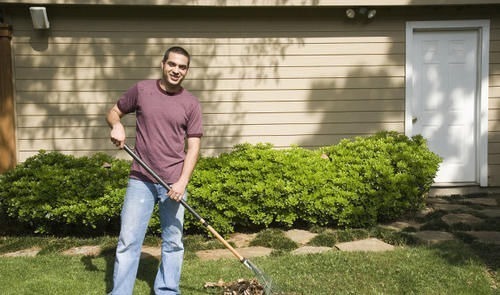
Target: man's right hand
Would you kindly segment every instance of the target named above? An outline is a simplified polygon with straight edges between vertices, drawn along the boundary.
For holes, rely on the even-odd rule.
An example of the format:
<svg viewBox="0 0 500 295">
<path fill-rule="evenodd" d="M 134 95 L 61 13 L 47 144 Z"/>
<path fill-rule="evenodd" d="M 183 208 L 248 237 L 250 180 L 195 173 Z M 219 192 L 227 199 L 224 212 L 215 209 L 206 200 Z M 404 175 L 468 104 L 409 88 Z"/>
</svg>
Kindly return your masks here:
<svg viewBox="0 0 500 295">
<path fill-rule="evenodd" d="M 123 149 L 125 142 L 126 135 L 125 134 L 125 130 L 123 125 L 120 120 L 124 114 L 120 111 L 116 104 L 109 110 L 109 111 L 106 117 L 106 120 L 111 129 L 110 138 L 113 143 L 114 144 L 121 149 Z"/>
<path fill-rule="evenodd" d="M 114 124 L 112 129 L 110 133 L 110 137 L 113 144 L 121 149 L 124 147 L 126 135 L 125 137 L 125 131 L 124 127 L 121 123 L 117 123 L 115 124 Z"/>
</svg>

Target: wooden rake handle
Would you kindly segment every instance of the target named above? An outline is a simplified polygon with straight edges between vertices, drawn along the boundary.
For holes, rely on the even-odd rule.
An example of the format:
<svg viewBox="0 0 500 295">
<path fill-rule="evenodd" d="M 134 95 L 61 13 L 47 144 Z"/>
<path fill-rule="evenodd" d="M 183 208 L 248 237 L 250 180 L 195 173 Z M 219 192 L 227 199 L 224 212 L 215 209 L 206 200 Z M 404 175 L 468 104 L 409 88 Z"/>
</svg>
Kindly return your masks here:
<svg viewBox="0 0 500 295">
<path fill-rule="evenodd" d="M 238 260 L 246 265 L 245 262 L 248 260 L 242 256 L 204 219 L 190 206 L 182 199 L 179 202 L 191 213 L 220 241 Z M 169 191 L 171 190 L 170 186 L 151 168 L 126 144 L 124 146 L 124 150 L 145 169 L 164 187 Z"/>
</svg>

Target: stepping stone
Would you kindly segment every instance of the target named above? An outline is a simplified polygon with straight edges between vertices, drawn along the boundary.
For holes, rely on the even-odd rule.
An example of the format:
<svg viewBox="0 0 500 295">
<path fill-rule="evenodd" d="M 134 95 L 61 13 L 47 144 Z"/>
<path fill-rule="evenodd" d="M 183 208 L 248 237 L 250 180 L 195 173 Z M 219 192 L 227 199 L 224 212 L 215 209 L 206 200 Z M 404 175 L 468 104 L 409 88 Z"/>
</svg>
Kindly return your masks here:
<svg viewBox="0 0 500 295">
<path fill-rule="evenodd" d="M 294 255 L 301 255 L 312 254 L 321 253 L 329 251 L 333 251 L 334 249 L 330 247 L 320 247 L 308 246 L 305 246 L 301 247 L 292 251 L 291 254 Z"/>
<path fill-rule="evenodd" d="M 101 254 L 101 247 L 99 246 L 82 246 L 80 247 L 76 247 L 63 251 L 62 255 L 74 256 L 78 255 L 87 256 L 97 256 Z"/>
<path fill-rule="evenodd" d="M 2 257 L 33 257 L 37 255 L 41 250 L 41 248 L 37 247 L 31 247 L 33 248 L 25 249 L 13 252 L 3 254 Z"/>
<path fill-rule="evenodd" d="M 461 210 L 465 210 L 469 209 L 469 207 L 465 205 L 455 204 L 433 204 L 432 206 L 435 210 L 452 211 Z"/>
<path fill-rule="evenodd" d="M 249 234 L 237 233 L 233 233 L 228 240 L 228 242 L 230 242 L 234 243 L 235 247 L 238 248 L 244 247 L 248 247 L 250 242 L 255 238 L 257 234 Z"/>
<path fill-rule="evenodd" d="M 468 231 L 467 234 L 472 236 L 476 238 L 481 242 L 486 243 L 490 243 L 500 245 L 500 232 L 486 231 Z"/>
<path fill-rule="evenodd" d="M 393 230 L 400 231 L 407 228 L 412 228 L 419 229 L 422 225 L 419 223 L 412 221 L 397 221 L 385 225 L 382 227 Z"/>
<path fill-rule="evenodd" d="M 434 244 L 446 241 L 454 240 L 454 236 L 451 233 L 439 231 L 421 231 L 414 234 L 414 235 L 417 239 L 426 244 Z"/>
<path fill-rule="evenodd" d="M 394 246 L 386 243 L 375 238 L 371 238 L 367 239 L 355 241 L 335 244 L 335 247 L 340 250 L 348 252 L 357 251 L 376 252 L 393 250 Z"/>
<path fill-rule="evenodd" d="M 149 257 L 160 258 L 161 256 L 161 247 L 143 246 L 141 250 L 141 258 L 151 258 Z"/>
<path fill-rule="evenodd" d="M 479 205 L 490 206 L 498 206 L 497 201 L 496 199 L 492 198 L 467 198 L 462 201 L 464 203 Z"/>
<path fill-rule="evenodd" d="M 425 217 L 431 213 L 435 212 L 435 209 L 431 207 L 428 207 L 428 206 L 424 208 L 416 213 L 416 217 L 424 218 Z"/>
<path fill-rule="evenodd" d="M 500 210 L 498 209 L 486 209 L 482 210 L 475 211 L 478 212 L 480 214 L 482 214 L 490 218 L 500 218 Z"/>
<path fill-rule="evenodd" d="M 287 237 L 300 245 L 304 245 L 308 243 L 311 239 L 315 237 L 317 234 L 309 232 L 310 231 L 293 229 L 288 231 L 285 234 Z"/>
<path fill-rule="evenodd" d="M 468 224 L 477 224 L 482 222 L 483 220 L 470 214 L 463 213 L 459 213 L 457 214 L 448 214 L 444 216 L 441 218 L 446 224 L 451 225 L 459 223 Z"/>
<path fill-rule="evenodd" d="M 449 201 L 443 198 L 435 197 L 429 197 L 431 198 L 427 198 L 426 201 L 427 204 L 448 204 L 449 202 Z"/>
<path fill-rule="evenodd" d="M 202 250 L 195 253 L 201 260 L 213 260 L 227 258 L 234 258 L 235 256 L 227 249 L 216 249 L 212 250 Z M 264 247 L 256 246 L 258 247 L 250 247 L 238 248 L 237 250 L 239 254 L 246 258 L 265 256 L 270 255 L 273 249 Z"/>
</svg>

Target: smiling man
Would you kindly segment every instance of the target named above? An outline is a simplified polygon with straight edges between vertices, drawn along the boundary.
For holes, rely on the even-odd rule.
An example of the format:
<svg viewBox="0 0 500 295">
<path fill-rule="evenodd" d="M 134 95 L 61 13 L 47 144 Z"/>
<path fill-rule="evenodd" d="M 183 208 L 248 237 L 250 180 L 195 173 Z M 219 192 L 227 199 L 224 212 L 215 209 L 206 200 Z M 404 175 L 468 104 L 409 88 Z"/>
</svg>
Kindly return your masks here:
<svg viewBox="0 0 500 295">
<path fill-rule="evenodd" d="M 121 96 L 108 113 L 106 119 L 111 129 L 110 139 L 118 148 L 123 148 L 126 138 L 125 129 L 120 119 L 126 114 L 136 112 L 136 122 L 135 153 L 171 186 L 169 193 L 138 163 L 133 161 L 121 215 L 121 226 L 114 267 L 112 295 L 132 294 L 139 264 L 141 249 L 154 206 L 158 203 L 161 226 L 162 246 L 161 261 L 154 285 L 154 294 L 180 294 L 179 286 L 184 250 L 182 238 L 184 215 L 184 207 L 180 205 L 179 200 L 187 198 L 187 186 L 199 156 L 201 137 L 203 133 L 201 107 L 197 98 L 181 86 L 189 70 L 190 56 L 186 50 L 180 47 L 171 47 L 165 52 L 161 65 L 162 74 L 161 79 L 139 81 Z"/>
</svg>

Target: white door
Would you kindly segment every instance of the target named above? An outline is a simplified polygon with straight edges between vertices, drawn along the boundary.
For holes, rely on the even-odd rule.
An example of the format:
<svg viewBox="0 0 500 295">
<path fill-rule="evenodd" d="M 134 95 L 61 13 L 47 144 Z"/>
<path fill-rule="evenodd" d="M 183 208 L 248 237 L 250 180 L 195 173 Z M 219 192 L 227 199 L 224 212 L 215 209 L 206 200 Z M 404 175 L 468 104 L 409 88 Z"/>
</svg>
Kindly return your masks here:
<svg viewBox="0 0 500 295">
<path fill-rule="evenodd" d="M 478 54 L 478 30 L 449 31 L 417 31 L 413 33 L 412 53 L 409 58 L 413 68 L 412 83 L 413 92 L 411 121 L 412 127 L 412 135 L 420 134 L 428 140 L 429 148 L 443 158 L 437 175 L 435 179 L 435 183 L 470 183 L 477 182 L 477 140 Z"/>
</svg>

